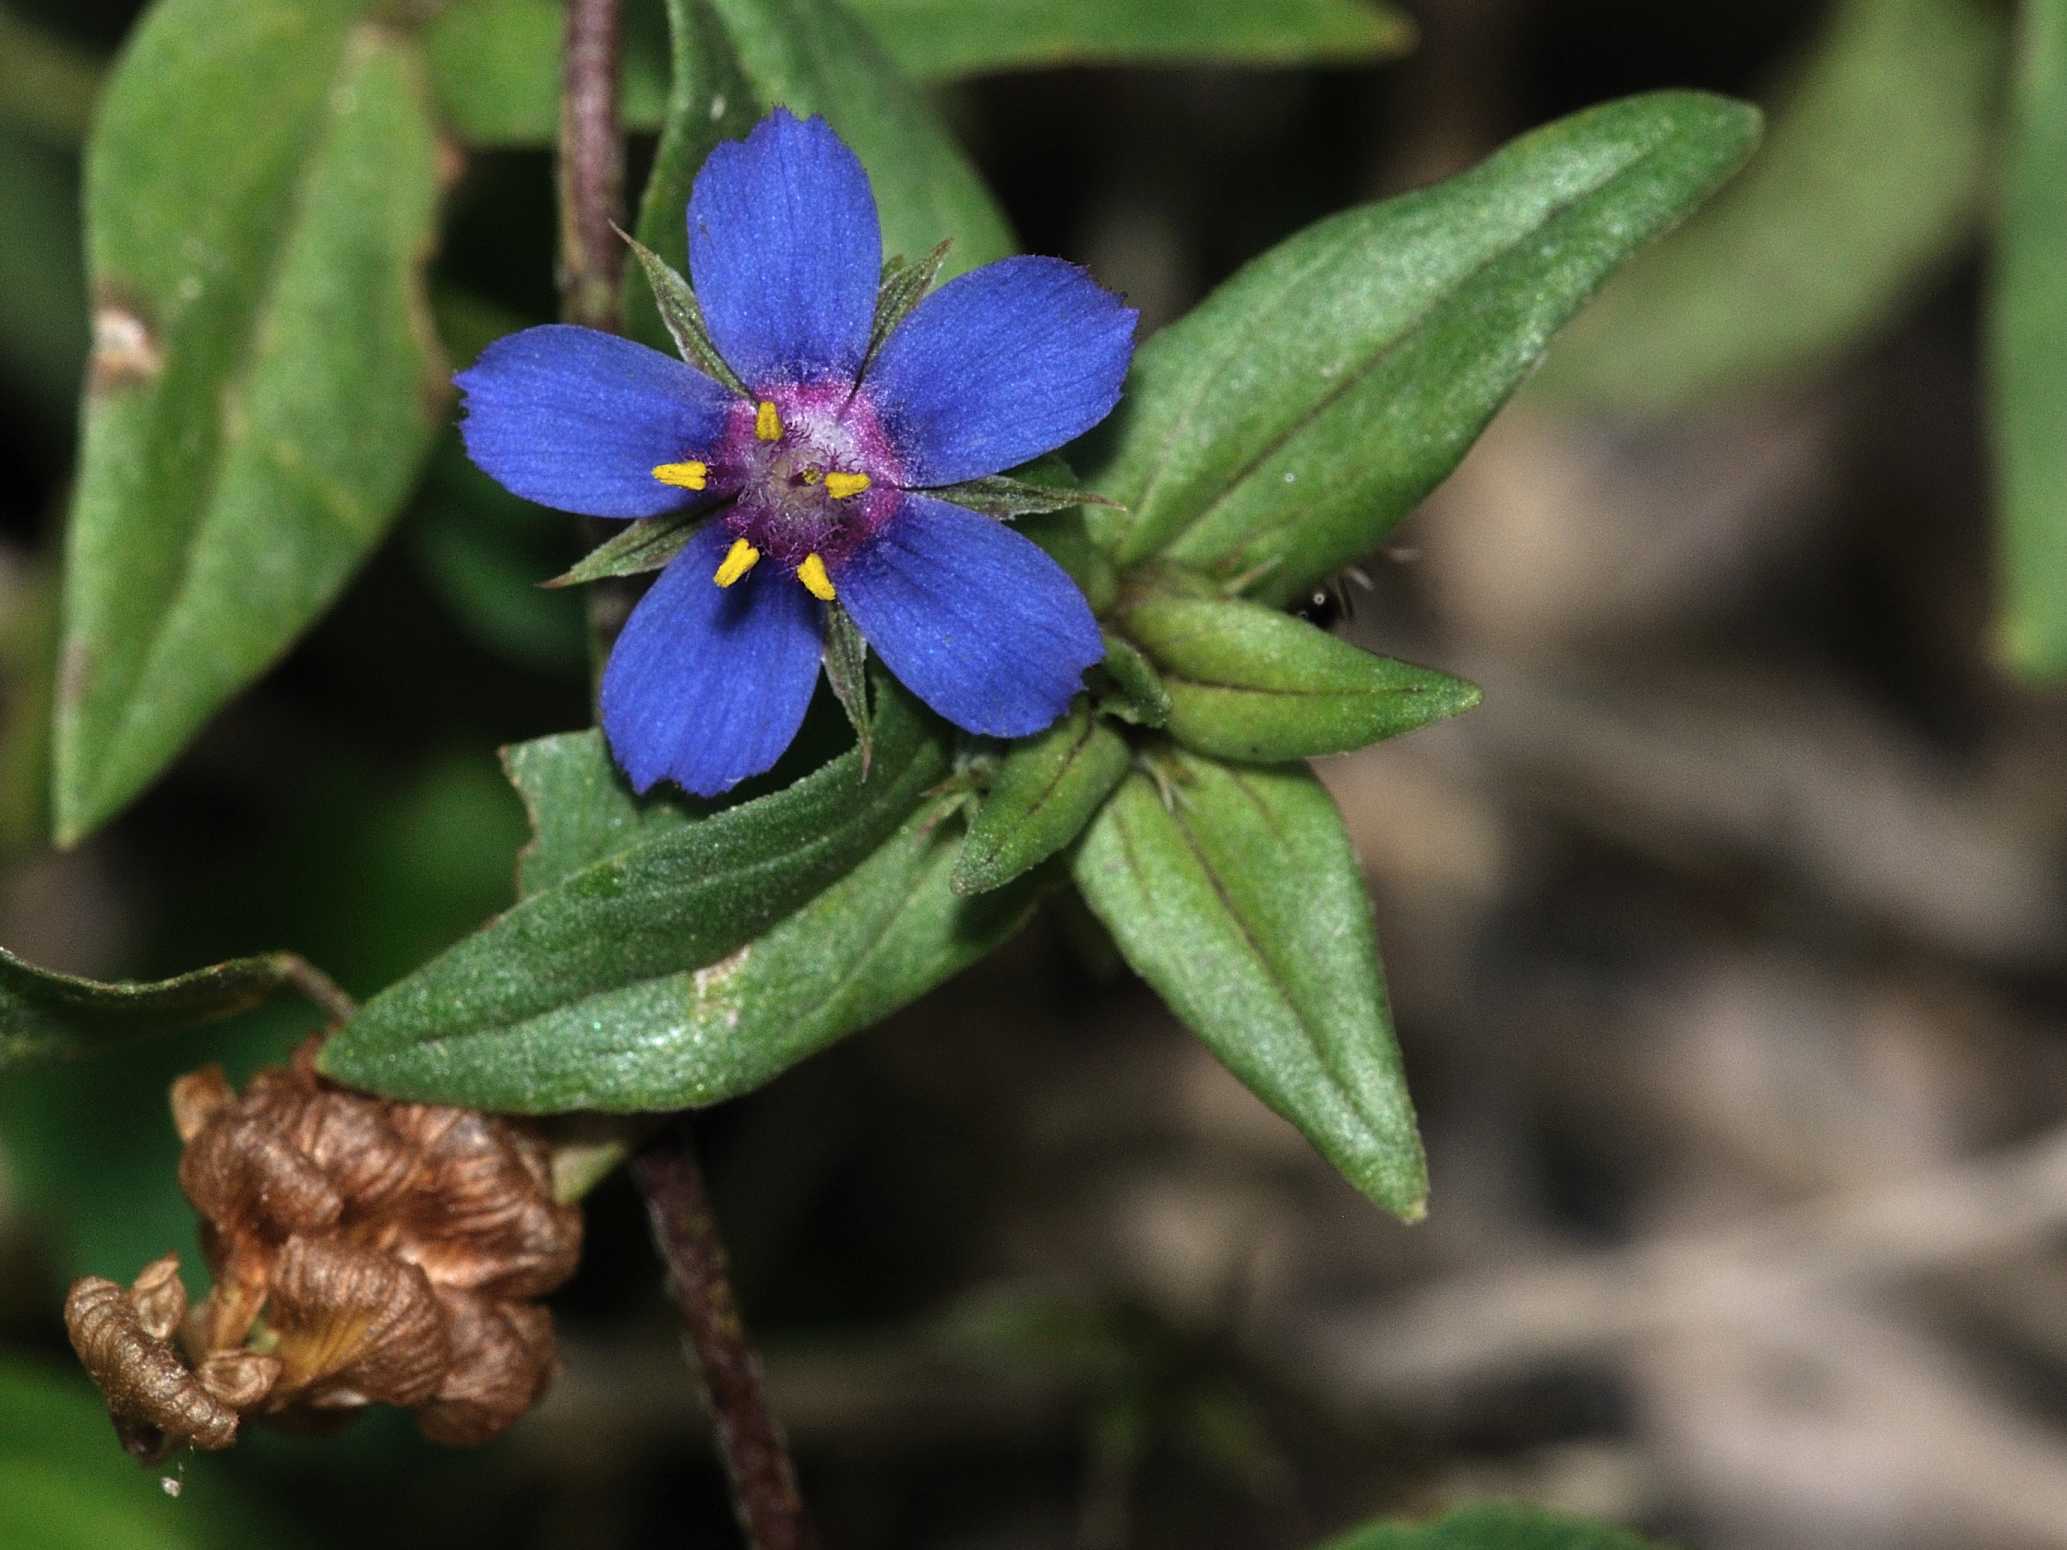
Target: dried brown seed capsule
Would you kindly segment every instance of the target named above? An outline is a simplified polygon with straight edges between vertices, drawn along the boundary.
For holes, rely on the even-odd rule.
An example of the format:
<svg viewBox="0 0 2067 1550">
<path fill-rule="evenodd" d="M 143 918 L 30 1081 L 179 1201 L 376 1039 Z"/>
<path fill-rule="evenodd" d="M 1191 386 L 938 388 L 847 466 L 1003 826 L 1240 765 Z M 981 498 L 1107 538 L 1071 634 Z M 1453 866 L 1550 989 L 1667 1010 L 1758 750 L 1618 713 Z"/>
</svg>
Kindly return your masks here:
<svg viewBox="0 0 2067 1550">
<path fill-rule="evenodd" d="M 431 1441 L 458 1446 L 476 1445 L 493 1438 L 523 1416 L 542 1396 L 556 1368 L 556 1350 L 549 1313 L 533 1303 L 501 1301 L 466 1292 L 440 1293 L 454 1358 L 431 1403 L 418 1412 L 419 1427 Z"/>
<path fill-rule="evenodd" d="M 160 1341 L 168 1341 L 178 1329 L 187 1312 L 187 1294 L 179 1273 L 178 1255 L 168 1254 L 145 1268 L 131 1285 L 129 1297 L 137 1312 L 140 1326 L 146 1334 Z"/>
<path fill-rule="evenodd" d="M 212 1353 L 201 1364 L 196 1375 L 203 1388 L 223 1403 L 240 1412 L 251 1410 L 268 1397 L 281 1376 L 283 1365 L 278 1357 L 240 1349 Z"/>
<path fill-rule="evenodd" d="M 211 1064 L 175 1079 L 170 1091 L 170 1101 L 175 1128 L 183 1143 L 191 1142 L 210 1121 L 233 1102 L 234 1094 L 221 1065 Z"/>
<path fill-rule="evenodd" d="M 104 1396 L 126 1448 L 141 1458 L 156 1459 L 181 1441 L 212 1451 L 227 1448 L 236 1440 L 238 1412 L 209 1393 L 163 1339 L 148 1334 L 127 1291 L 112 1281 L 90 1276 L 74 1283 L 65 1303 L 65 1323 L 75 1351 Z"/>
<path fill-rule="evenodd" d="M 395 1104 L 389 1121 L 418 1151 L 421 1163 L 416 1185 L 397 1214 L 401 1229 L 395 1250 L 421 1265 L 438 1286 L 479 1290 L 510 1297 L 537 1296 L 556 1288 L 574 1272 L 580 1254 L 582 1221 L 579 1209 L 554 1201 L 546 1149 L 535 1137 L 513 1125 L 476 1112 L 435 1106 Z"/>
<path fill-rule="evenodd" d="M 275 1265 L 267 1314 L 283 1369 L 271 1406 L 277 1409 L 288 1401 L 328 1408 L 379 1402 L 414 1408 L 431 1398 L 450 1361 L 444 1315 L 423 1270 L 370 1249 L 329 1238 L 292 1238 L 284 1245 Z"/>
<path fill-rule="evenodd" d="M 277 1241 L 291 1234 L 319 1231 L 337 1222 L 344 1202 L 318 1167 L 281 1134 L 230 1109 L 216 1116 L 187 1146 L 179 1167 L 180 1186 L 197 1211 L 215 1225 L 234 1254 L 243 1239 L 254 1236 Z"/>
</svg>

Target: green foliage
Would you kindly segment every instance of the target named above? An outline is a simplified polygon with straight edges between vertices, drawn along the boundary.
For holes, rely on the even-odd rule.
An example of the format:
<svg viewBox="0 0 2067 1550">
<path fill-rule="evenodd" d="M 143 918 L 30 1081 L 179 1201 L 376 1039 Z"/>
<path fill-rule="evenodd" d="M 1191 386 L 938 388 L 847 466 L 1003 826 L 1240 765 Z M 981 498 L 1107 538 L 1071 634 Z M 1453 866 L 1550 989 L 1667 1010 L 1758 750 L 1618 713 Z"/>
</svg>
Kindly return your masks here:
<svg viewBox="0 0 2067 1550">
<path fill-rule="evenodd" d="M 868 167 L 880 212 L 887 255 L 929 255 L 945 237 L 955 240 L 946 272 L 982 265 L 1013 250 L 1008 226 L 980 179 L 921 94 L 900 76 L 867 31 L 832 0 L 668 0 L 674 77 L 655 165 L 640 201 L 638 239 L 676 269 L 686 268 L 685 206 L 696 172 L 715 143 L 745 134 L 770 105 L 780 103 L 801 114 L 822 113 Z M 628 301 L 628 332 L 661 348 L 669 336 L 650 297 L 633 294 Z"/>
<path fill-rule="evenodd" d="M 1327 1542 L 1320 1550 L 1654 1550 L 1650 1542 L 1620 1529 L 1519 1505 L 1483 1504 L 1460 1509 L 1428 1524 L 1373 1524 Z"/>
<path fill-rule="evenodd" d="M 1481 698 L 1475 686 L 1446 675 L 1361 651 L 1286 613 L 1243 601 L 1152 594 L 1125 612 L 1122 627 L 1153 661 L 1168 699 L 1167 728 L 1173 737 L 1200 752 L 1226 759 L 1273 762 L 1347 751 L 1470 709 Z"/>
<path fill-rule="evenodd" d="M 0 1075 L 28 1063 L 94 1054 L 120 1041 L 166 1033 L 218 1021 L 258 1007 L 284 990 L 298 989 L 306 982 L 307 966 L 292 953 L 274 953 L 228 961 L 155 983 L 104 983 L 39 969 L 0 948 Z"/>
<path fill-rule="evenodd" d="M 536 758 L 515 758 L 511 766 L 540 829 L 522 874 L 529 893 L 518 905 L 373 1001 L 324 1048 L 323 1068 L 338 1079 L 400 1096 L 537 1112 L 572 1107 L 667 1107 L 650 1089 L 606 1099 L 607 1062 L 592 1048 L 580 1069 L 560 1073 L 541 1066 L 529 1038 L 541 1026 L 561 1027 L 591 1016 L 592 1032 L 618 1045 L 651 1041 L 657 1029 L 640 1021 L 593 1018 L 595 998 L 712 964 L 746 945 L 855 867 L 901 826 L 948 766 L 934 726 L 899 689 L 879 693 L 874 764 L 864 782 L 855 750 L 779 792 L 705 814 L 657 800 L 640 806 L 624 790 L 598 737 L 556 739 Z"/>
<path fill-rule="evenodd" d="M 1240 769 L 1173 751 L 1159 756 L 1165 785 L 1142 773 L 1129 776 L 1090 826 L 1075 861 L 1077 885 L 1130 964 L 1253 1092 L 1297 1126 L 1355 1187 L 1406 1221 L 1424 1215 L 1427 1173 L 1391 1022 L 1368 899 L 1356 860 L 1330 796 L 1305 769 Z"/>
<path fill-rule="evenodd" d="M 280 1525 L 260 1521 L 240 1497 L 233 1477 L 215 1477 L 191 1499 L 175 1499 L 160 1485 L 161 1473 L 131 1467 L 117 1449 L 106 1415 L 93 1388 L 76 1372 L 49 1371 L 20 1360 L 0 1361 L 0 1544 L 36 1550 L 221 1550 L 222 1546 L 290 1543 Z"/>
<path fill-rule="evenodd" d="M 61 843 L 75 841 L 134 797 L 223 702 L 268 666 L 331 600 L 384 531 L 409 490 L 448 402 L 417 271 L 429 252 L 437 181 L 433 136 L 415 46 L 346 0 L 256 0 L 227 10 L 209 0 L 164 0 L 141 23 L 105 96 L 88 159 L 88 229 L 96 340 L 84 414 L 84 449 L 68 542 L 62 677 L 56 715 L 55 822 Z"/>
<path fill-rule="evenodd" d="M 2027 0 L 2019 50 L 2002 218 L 1988 322 L 1995 458 L 2001 507 L 1999 651 L 2012 668 L 2034 677 L 2055 678 L 2067 673 L 2067 283 L 2061 262 L 2067 246 L 2067 10 L 2064 0 Z"/>
<path fill-rule="evenodd" d="M 874 27 L 903 69 L 920 78 L 942 78 L 984 71 L 1082 63 L 1205 62 L 1282 65 L 1315 61 L 1359 61 L 1401 54 L 1413 46 L 1415 26 L 1397 7 L 1356 0 L 1188 0 L 992 0 L 978 7 L 961 0 L 851 0 L 855 10 Z"/>
<path fill-rule="evenodd" d="M 872 36 L 870 52 L 915 79 L 946 79 L 981 71 L 1086 63 L 1187 62 L 1269 65 L 1373 59 L 1402 53 L 1413 44 L 1414 27 L 1398 10 L 1361 0 L 1084 0 L 986 0 L 980 7 L 961 0 L 850 0 L 835 26 L 851 37 L 857 16 Z M 479 145 L 547 145 L 557 131 L 564 0 L 453 0 L 426 30 L 440 116 L 460 138 Z M 622 94 L 623 120 L 635 130 L 658 130 L 665 122 L 669 53 L 657 6 L 627 5 Z"/>
<path fill-rule="evenodd" d="M 1543 387 L 1637 412 L 1653 412 L 1770 378 L 1813 371 L 1876 328 L 1968 244 L 1990 177 L 2004 38 L 2002 9 L 1980 0 L 1841 0 L 1796 77 L 1778 90 L 1771 132 L 1744 177 L 1687 227 L 1618 275 L 1552 354 Z"/>
<path fill-rule="evenodd" d="M 1593 108 L 1520 138 L 1476 170 L 1429 189 L 1322 221 L 1254 262 L 1138 353 L 1114 452 L 1092 481 L 1129 511 L 1091 511 L 1091 526 L 1123 565 L 1159 554 L 1240 582 L 1256 600 L 1282 603 L 1369 549 L 1453 468 L 1497 408 L 1541 359 L 1549 339 L 1616 266 L 1710 195 L 1749 154 L 1759 131 L 1755 109 L 1707 95 L 1662 92 Z"/>
<path fill-rule="evenodd" d="M 1080 698 L 1069 715 L 1043 734 L 1016 744 L 999 762 L 988 792 L 971 821 L 951 882 L 957 894 L 974 895 L 1000 887 L 1057 853 L 1076 838 L 1128 771 L 1132 755 L 1127 743 Z"/>
</svg>

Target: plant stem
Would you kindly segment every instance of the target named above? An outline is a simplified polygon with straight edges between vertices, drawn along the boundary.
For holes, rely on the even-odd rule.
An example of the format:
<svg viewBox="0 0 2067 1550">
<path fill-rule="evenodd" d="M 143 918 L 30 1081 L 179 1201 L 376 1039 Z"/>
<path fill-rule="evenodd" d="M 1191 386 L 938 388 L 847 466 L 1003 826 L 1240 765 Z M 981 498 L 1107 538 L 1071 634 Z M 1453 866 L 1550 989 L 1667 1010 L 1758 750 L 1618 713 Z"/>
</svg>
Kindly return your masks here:
<svg viewBox="0 0 2067 1550">
<path fill-rule="evenodd" d="M 759 1363 L 737 1309 L 725 1251 L 710 1206 L 685 1115 L 633 1159 L 632 1174 L 646 1201 L 653 1233 L 700 1369 L 740 1525 L 754 1550 L 806 1550 L 816 1542 L 798 1494 L 788 1448 L 768 1408 Z M 620 332 L 624 248 L 614 229 L 622 217 L 624 169 L 618 110 L 619 0 L 568 0 L 559 166 L 561 302 L 565 321 L 609 332 Z M 594 583 L 587 590 L 592 671 L 597 679 L 628 609 L 622 584 Z M 581 1192 L 633 1143 L 633 1128 L 619 1127 L 570 1160 L 561 1187 Z"/>
<path fill-rule="evenodd" d="M 668 1268 L 669 1286 L 695 1351 L 741 1528 L 753 1550 L 809 1550 L 817 1541 L 799 1494 L 787 1444 L 769 1409 L 760 1366 L 738 1312 L 725 1254 L 686 1123 L 679 1121 L 633 1160 L 632 1174 L 645 1199 L 656 1246 Z"/>
</svg>

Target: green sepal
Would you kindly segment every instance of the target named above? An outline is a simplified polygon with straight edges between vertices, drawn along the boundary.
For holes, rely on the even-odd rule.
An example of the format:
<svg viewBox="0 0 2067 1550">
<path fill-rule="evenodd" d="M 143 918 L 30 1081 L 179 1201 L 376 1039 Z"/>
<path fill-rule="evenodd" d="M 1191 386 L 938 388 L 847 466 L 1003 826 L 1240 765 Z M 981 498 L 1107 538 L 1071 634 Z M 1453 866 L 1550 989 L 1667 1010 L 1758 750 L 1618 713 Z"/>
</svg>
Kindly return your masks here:
<svg viewBox="0 0 2067 1550">
<path fill-rule="evenodd" d="M 995 475 L 931 489 L 922 492 L 1003 521 L 1026 515 L 1051 513 L 1088 505 L 1111 506 L 1117 504 L 1087 488 L 1039 483 L 1006 475 Z"/>
<path fill-rule="evenodd" d="M 631 249 L 647 279 L 659 317 L 683 360 L 746 399 L 753 396 L 715 347 L 689 281 L 654 250 L 621 229 L 618 234 Z"/>
<path fill-rule="evenodd" d="M 1129 769 L 1132 756 L 1125 740 L 1103 723 L 1081 695 L 1061 721 L 1041 735 L 1015 743 L 997 766 L 988 790 L 971 819 L 951 881 L 956 894 L 975 895 L 1003 886 L 1063 849 L 1076 838 Z"/>
<path fill-rule="evenodd" d="M 828 682 L 855 732 L 863 779 L 868 776 L 873 758 L 873 731 L 867 693 L 867 644 L 848 612 L 837 600 L 826 604 L 826 631 L 822 656 Z"/>
<path fill-rule="evenodd" d="M 1467 710 L 1479 703 L 1480 690 L 1463 680 L 1361 650 L 1289 614 L 1246 601 L 1151 596 L 1125 611 L 1120 626 L 1153 660 L 1168 698 L 1167 731 L 1186 746 L 1218 758 L 1274 762 L 1349 751 Z"/>
<path fill-rule="evenodd" d="M 923 259 L 911 261 L 898 254 L 884 261 L 870 336 L 864 360 L 871 360 L 886 339 L 901 324 L 937 281 L 953 244 L 953 238 L 942 239 Z"/>
<path fill-rule="evenodd" d="M 1462 1507 L 1428 1523 L 1374 1523 L 1330 1539 L 1316 1550 L 1663 1550 L 1653 1542 L 1616 1527 L 1511 1503 L 1483 1503 Z"/>
<path fill-rule="evenodd" d="M 614 578 L 643 574 L 663 568 L 690 543 L 711 513 L 707 507 L 682 511 L 630 522 L 566 571 L 539 585 L 548 588 L 560 588 Z"/>
<path fill-rule="evenodd" d="M 1160 728 L 1167 724 L 1172 710 L 1171 696 L 1153 664 L 1132 642 L 1108 629 L 1102 632 L 1106 653 L 1101 669 L 1106 685 L 1098 695 L 1099 712 L 1141 727 Z"/>
<path fill-rule="evenodd" d="M 528 1097 L 501 1084 L 521 1077 L 457 1059 L 459 1049 L 500 1051 L 508 1030 L 578 1015 L 572 1008 L 640 983 L 708 965 L 747 944 L 858 865 L 896 831 L 948 770 L 940 726 L 887 680 L 877 688 L 874 773 L 864 783 L 855 749 L 786 788 L 723 809 L 656 799 L 634 804 L 613 772 L 599 733 L 557 745 L 556 751 L 589 767 L 588 782 L 604 811 L 592 829 L 624 846 L 578 865 L 377 997 L 324 1046 L 323 1069 L 340 1080 L 397 1096 L 538 1111 L 555 1106 L 542 1085 Z M 623 826 L 626 805 L 680 807 L 679 817 Z M 557 842 L 547 854 L 568 854 Z"/>
<path fill-rule="evenodd" d="M 341 1010 L 339 994 L 295 954 L 278 952 L 231 960 L 157 982 L 100 982 L 40 969 L 0 948 L 0 1074 L 37 1061 L 82 1057 L 121 1041 L 174 1032 L 219 1021 L 256 1008 L 285 990 L 327 999 L 324 1010 L 335 1017 Z"/>
<path fill-rule="evenodd" d="M 1086 900 L 1132 966 L 1253 1093 L 1295 1125 L 1356 1188 L 1403 1220 L 1416 1221 L 1425 1213 L 1426 1165 L 1393 1032 L 1368 898 L 1357 860 L 1330 796 L 1305 768 L 1232 767 L 1172 749 L 1156 755 L 1163 780 L 1132 773 L 1097 813 L 1075 855 L 1073 875 Z"/>
</svg>

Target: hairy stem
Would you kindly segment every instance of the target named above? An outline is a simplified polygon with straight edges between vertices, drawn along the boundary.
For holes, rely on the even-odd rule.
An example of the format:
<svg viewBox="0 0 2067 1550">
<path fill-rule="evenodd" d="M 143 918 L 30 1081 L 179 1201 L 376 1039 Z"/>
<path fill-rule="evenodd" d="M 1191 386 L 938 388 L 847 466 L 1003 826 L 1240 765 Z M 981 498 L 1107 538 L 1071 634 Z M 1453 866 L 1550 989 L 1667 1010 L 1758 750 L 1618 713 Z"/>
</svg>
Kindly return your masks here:
<svg viewBox="0 0 2067 1550">
<path fill-rule="evenodd" d="M 738 1312 L 727 1261 L 686 1123 L 678 1122 L 633 1160 L 632 1174 L 645 1199 L 656 1246 L 668 1268 L 669 1286 L 696 1354 L 740 1525 L 754 1550 L 806 1550 L 817 1542 L 799 1494 L 787 1444 L 769 1409 L 761 1369 Z"/>
</svg>

